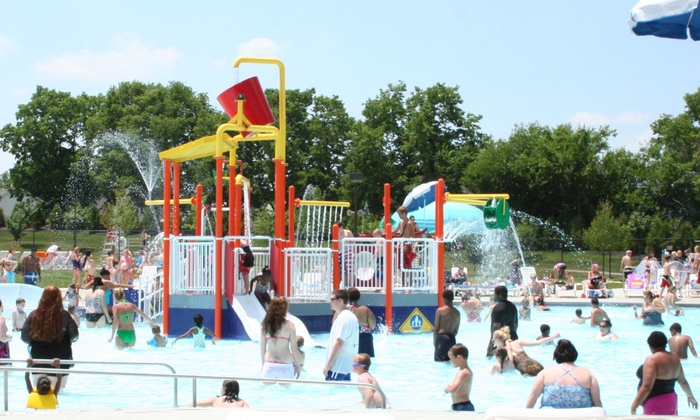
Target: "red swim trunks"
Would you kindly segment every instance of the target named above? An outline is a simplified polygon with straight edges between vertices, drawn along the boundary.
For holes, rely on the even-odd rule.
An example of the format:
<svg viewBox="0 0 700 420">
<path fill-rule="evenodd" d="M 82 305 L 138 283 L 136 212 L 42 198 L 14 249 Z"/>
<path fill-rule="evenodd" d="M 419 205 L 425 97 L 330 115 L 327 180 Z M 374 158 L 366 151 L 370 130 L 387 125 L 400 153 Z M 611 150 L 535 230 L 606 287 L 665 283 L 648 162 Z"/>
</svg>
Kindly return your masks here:
<svg viewBox="0 0 700 420">
<path fill-rule="evenodd" d="M 666 275 L 665 275 L 663 276 L 662 277 L 662 281 L 660 286 L 662 289 L 665 288 L 670 288 L 672 285 L 670 281 L 670 277 Z"/>
</svg>

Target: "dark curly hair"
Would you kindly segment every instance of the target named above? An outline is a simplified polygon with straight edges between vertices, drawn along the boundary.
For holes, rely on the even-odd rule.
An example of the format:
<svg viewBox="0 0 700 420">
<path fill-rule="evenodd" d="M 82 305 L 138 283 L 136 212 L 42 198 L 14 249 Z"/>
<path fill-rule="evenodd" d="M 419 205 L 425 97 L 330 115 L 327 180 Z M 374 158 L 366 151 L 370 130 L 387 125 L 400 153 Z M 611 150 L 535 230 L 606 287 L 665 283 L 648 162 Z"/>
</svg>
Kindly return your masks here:
<svg viewBox="0 0 700 420">
<path fill-rule="evenodd" d="M 564 339 L 560 339 L 558 342 L 553 354 L 553 359 L 558 363 L 565 363 L 567 362 L 572 363 L 576 361 L 578 356 L 578 353 L 571 341 Z"/>
</svg>

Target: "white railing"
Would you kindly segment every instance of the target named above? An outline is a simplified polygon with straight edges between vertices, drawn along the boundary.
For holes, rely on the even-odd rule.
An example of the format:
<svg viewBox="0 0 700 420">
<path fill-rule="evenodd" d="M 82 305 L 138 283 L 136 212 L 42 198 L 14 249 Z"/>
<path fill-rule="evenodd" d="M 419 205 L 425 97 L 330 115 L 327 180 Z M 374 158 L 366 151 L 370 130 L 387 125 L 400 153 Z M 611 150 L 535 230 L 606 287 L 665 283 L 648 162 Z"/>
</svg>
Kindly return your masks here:
<svg viewBox="0 0 700 420">
<path fill-rule="evenodd" d="M 355 287 L 361 290 L 385 290 L 385 266 L 384 261 L 386 240 L 382 238 L 376 238 L 347 238 L 340 242 L 340 256 L 341 288 L 348 288 Z"/>
<path fill-rule="evenodd" d="M 285 278 L 288 279 L 286 286 L 290 300 L 298 302 L 305 301 L 327 301 L 332 290 L 333 279 L 332 262 L 332 257 L 333 253 L 331 249 L 323 248 L 287 248 L 285 251 L 285 269 L 286 273 Z"/>
<path fill-rule="evenodd" d="M 213 294 L 215 289 L 215 238 L 210 236 L 171 237 L 170 276 L 170 292 L 174 294 Z"/>
<path fill-rule="evenodd" d="M 140 276 L 136 283 L 138 288 L 139 298 L 138 307 L 146 313 L 150 319 L 155 319 L 163 314 L 163 271 L 156 266 L 144 266 Z"/>
<path fill-rule="evenodd" d="M 442 281 L 443 274 L 437 272 L 437 248 L 438 242 L 432 239 L 426 238 L 392 238 L 392 257 L 393 289 L 399 291 L 404 291 L 409 290 L 413 291 L 436 292 L 437 288 L 437 281 Z"/>
</svg>

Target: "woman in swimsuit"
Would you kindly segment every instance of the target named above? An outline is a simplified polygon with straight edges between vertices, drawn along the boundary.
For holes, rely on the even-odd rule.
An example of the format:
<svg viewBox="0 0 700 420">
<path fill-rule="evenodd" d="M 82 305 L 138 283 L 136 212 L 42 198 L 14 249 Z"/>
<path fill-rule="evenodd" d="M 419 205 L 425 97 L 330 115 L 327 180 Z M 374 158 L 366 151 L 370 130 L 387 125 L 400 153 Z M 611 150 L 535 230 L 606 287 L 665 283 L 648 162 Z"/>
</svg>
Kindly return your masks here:
<svg viewBox="0 0 700 420">
<path fill-rule="evenodd" d="M 558 332 L 551 336 L 534 341 L 529 341 L 520 339 L 516 340 L 510 340 L 510 328 L 506 326 L 493 332 L 493 343 L 496 348 L 505 347 L 508 351 L 508 358 L 513 367 L 517 370 L 524 376 L 535 376 L 545 368 L 538 362 L 528 356 L 523 349 L 524 346 L 537 346 L 553 340 L 561 335 Z"/>
<path fill-rule="evenodd" d="M 637 306 L 633 306 L 635 317 L 639 319 L 643 319 L 643 325 L 664 325 L 661 314 L 666 311 L 662 301 L 654 296 L 654 294 L 649 290 L 645 290 L 643 293 L 643 300 L 642 311 L 640 315 L 637 315 Z"/>
<path fill-rule="evenodd" d="M 83 270 L 86 272 L 84 279 L 84 283 L 90 283 L 96 275 L 96 267 L 93 258 L 91 257 L 92 251 L 88 249 L 85 253 L 82 263 Z"/>
<path fill-rule="evenodd" d="M 133 322 L 136 313 L 148 321 L 152 328 L 155 324 L 146 314 L 133 304 L 126 300 L 124 292 L 120 287 L 113 292 L 115 300 L 120 302 L 113 305 L 113 315 L 112 334 L 108 341 L 109 343 L 113 340 L 116 332 L 116 346 L 119 348 L 131 347 L 135 345 L 136 337 Z"/>
<path fill-rule="evenodd" d="M 108 323 L 112 323 L 105 297 L 105 292 L 100 287 L 104 285 L 100 276 L 93 278 L 92 285 L 92 289 L 88 291 L 85 298 L 86 314 L 85 313 L 86 323 L 88 328 L 103 327 Z"/>
<path fill-rule="evenodd" d="M 554 351 L 554 359 L 558 364 L 547 367 L 538 374 L 526 404 L 526 408 L 533 408 L 538 398 L 542 394 L 541 407 L 564 408 L 577 408 L 602 407 L 599 384 L 595 376 L 588 369 L 574 365 L 578 354 L 570 340 L 560 339 Z"/>
<path fill-rule="evenodd" d="M 298 348 L 296 330 L 294 324 L 286 318 L 288 307 L 288 300 L 282 296 L 276 296 L 271 301 L 270 307 L 261 325 L 261 335 L 260 346 L 262 366 L 262 376 L 266 378 L 295 379 L 299 377 L 301 366 L 301 355 Z"/>
<path fill-rule="evenodd" d="M 71 284 L 75 284 L 76 286 L 80 286 L 80 276 L 82 269 L 82 265 L 80 259 L 80 248 L 76 245 L 71 252 L 72 270 L 72 275 Z"/>
<path fill-rule="evenodd" d="M 663 332 L 655 331 L 650 334 L 647 340 L 651 355 L 647 357 L 643 365 L 638 369 L 637 374 L 640 380 L 637 394 L 631 406 L 631 414 L 636 416 L 636 408 L 642 404 L 645 415 L 678 415 L 677 408 L 677 395 L 674 390 L 676 381 L 686 394 L 688 404 L 697 410 L 698 404 L 694 397 L 687 381 L 679 358 L 666 350 L 667 338 Z"/>
</svg>

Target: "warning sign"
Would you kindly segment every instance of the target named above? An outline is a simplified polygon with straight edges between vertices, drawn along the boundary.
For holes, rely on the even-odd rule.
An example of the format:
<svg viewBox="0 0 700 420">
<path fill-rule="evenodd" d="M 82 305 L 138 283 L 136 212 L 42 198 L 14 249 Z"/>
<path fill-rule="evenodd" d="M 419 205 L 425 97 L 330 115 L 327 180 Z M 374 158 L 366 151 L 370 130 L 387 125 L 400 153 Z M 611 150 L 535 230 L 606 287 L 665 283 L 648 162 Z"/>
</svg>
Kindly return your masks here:
<svg viewBox="0 0 700 420">
<path fill-rule="evenodd" d="M 418 308 L 415 308 L 409 316 L 403 323 L 398 330 L 403 333 L 416 333 L 433 332 L 433 326 L 428 320 L 421 312 Z"/>
</svg>

